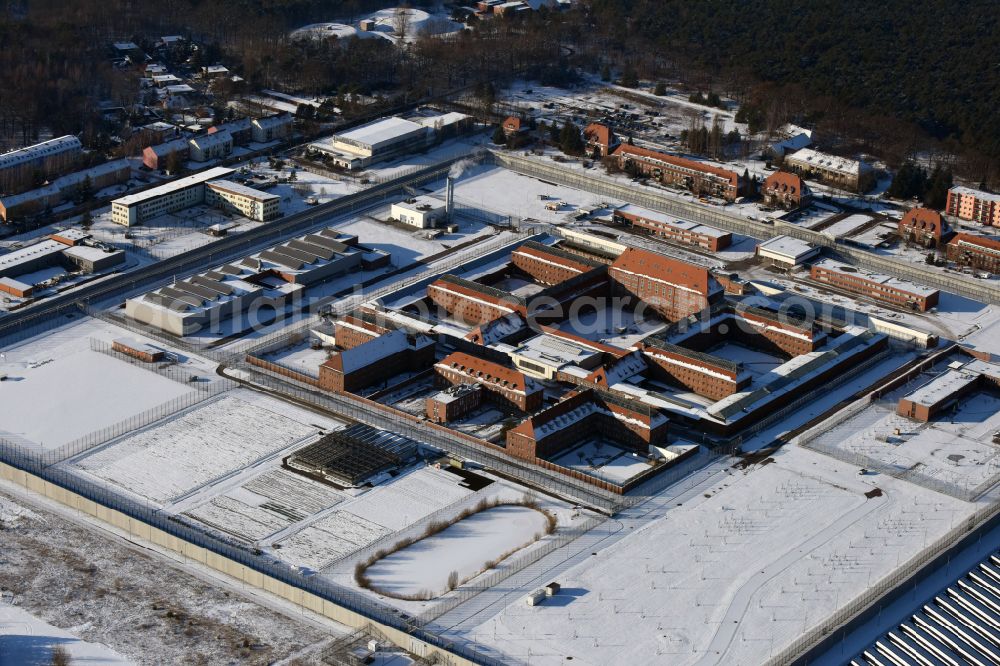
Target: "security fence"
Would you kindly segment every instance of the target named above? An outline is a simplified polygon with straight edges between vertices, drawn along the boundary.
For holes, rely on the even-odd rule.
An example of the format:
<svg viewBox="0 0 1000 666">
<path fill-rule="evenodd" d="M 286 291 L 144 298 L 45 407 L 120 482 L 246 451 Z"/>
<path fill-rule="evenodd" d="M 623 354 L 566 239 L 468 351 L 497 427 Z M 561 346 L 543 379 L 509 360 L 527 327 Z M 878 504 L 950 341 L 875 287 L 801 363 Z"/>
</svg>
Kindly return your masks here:
<svg viewBox="0 0 1000 666">
<path fill-rule="evenodd" d="M 647 187 L 641 187 L 590 171 L 565 167 L 539 159 L 492 149 L 491 154 L 495 164 L 528 176 L 583 190 L 626 203 L 630 203 L 755 238 L 766 239 L 781 235 L 787 235 L 831 250 L 866 269 L 880 271 L 988 303 L 1000 303 L 1000 288 L 990 283 L 961 275 L 950 275 L 898 258 L 883 256 L 841 242 L 828 235 L 780 220 L 770 224 L 761 223 L 697 202 L 682 200 L 665 192 L 661 194 Z"/>
<path fill-rule="evenodd" d="M 766 662 L 766 666 L 784 666 L 795 663 L 807 652 L 832 633 L 843 627 L 863 612 L 870 608 L 889 593 L 906 583 L 926 565 L 949 550 L 962 539 L 1000 514 L 1000 503 L 993 503 L 988 506 L 981 508 L 932 544 L 918 553 L 883 579 L 872 585 L 820 624 L 803 634 L 788 646 L 783 651 Z"/>
</svg>

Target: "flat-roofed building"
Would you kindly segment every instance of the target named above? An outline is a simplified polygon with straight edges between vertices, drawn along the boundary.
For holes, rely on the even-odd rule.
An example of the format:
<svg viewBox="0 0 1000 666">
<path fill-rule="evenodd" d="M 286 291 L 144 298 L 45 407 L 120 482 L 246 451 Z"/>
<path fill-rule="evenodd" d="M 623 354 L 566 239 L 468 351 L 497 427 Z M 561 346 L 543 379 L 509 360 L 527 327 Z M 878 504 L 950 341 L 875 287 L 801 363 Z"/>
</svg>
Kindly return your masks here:
<svg viewBox="0 0 1000 666">
<path fill-rule="evenodd" d="M 585 377 L 600 366 L 603 359 L 603 353 L 592 345 L 583 344 L 565 336 L 548 335 L 543 333 L 528 339 L 507 352 L 513 363 L 521 372 L 540 379 L 553 380 L 557 378 L 560 372 L 578 372 L 578 376 Z"/>
<path fill-rule="evenodd" d="M 958 264 L 993 273 L 1000 273 L 1000 241 L 994 239 L 982 237 L 964 233 L 958 233 L 948 243 L 946 247 L 946 254 L 948 259 Z"/>
<path fill-rule="evenodd" d="M 820 248 L 813 246 L 806 242 L 789 236 L 781 235 L 759 243 L 756 248 L 756 255 L 763 262 L 786 269 L 791 269 L 820 254 Z"/>
<path fill-rule="evenodd" d="M 897 414 L 922 422 L 927 422 L 958 403 L 969 394 L 982 390 L 997 392 L 1000 388 L 1000 365 L 978 359 L 973 359 L 963 364 L 959 362 L 949 369 L 900 399 L 897 405 Z"/>
<path fill-rule="evenodd" d="M 149 218 L 187 208 L 205 202 L 205 183 L 211 180 L 226 178 L 234 172 L 231 168 L 215 167 L 202 172 L 167 183 L 139 193 L 127 195 L 112 202 L 112 221 L 123 226 L 134 226 Z"/>
<path fill-rule="evenodd" d="M 627 204 L 614 210 L 613 221 L 618 224 L 624 224 L 661 238 L 686 245 L 693 245 L 709 251 L 716 252 L 730 246 L 732 242 L 732 234 L 710 226 L 683 220 L 661 213 L 648 210 L 631 204 Z"/>
<path fill-rule="evenodd" d="M 30 188 L 39 177 L 43 180 L 66 172 L 74 168 L 78 163 L 82 154 L 82 145 L 78 137 L 67 135 L 5 153 L 0 154 L 0 194 L 15 194 Z"/>
<path fill-rule="evenodd" d="M 421 229 L 434 228 L 447 220 L 447 210 L 444 202 L 427 196 L 419 196 L 391 204 L 390 217 L 402 223 Z"/>
<path fill-rule="evenodd" d="M 829 259 L 824 259 L 811 266 L 811 278 L 816 281 L 863 296 L 869 297 L 879 301 L 909 307 L 916 310 L 925 311 L 937 305 L 939 298 L 938 290 L 883 274 L 874 273 Z"/>
<path fill-rule="evenodd" d="M 615 149 L 613 154 L 619 161 L 619 166 L 624 170 L 637 172 L 656 179 L 664 183 L 681 186 L 699 195 L 716 196 L 732 201 L 744 193 L 745 185 L 741 176 L 735 172 L 709 164 L 632 145 L 622 144 Z"/>
<path fill-rule="evenodd" d="M 949 189 L 945 210 L 946 213 L 964 220 L 975 221 L 988 226 L 1000 226 L 1000 194 L 996 194 L 961 186 L 956 186 Z"/>
<path fill-rule="evenodd" d="M 280 197 L 274 194 L 263 192 L 229 180 L 216 180 L 206 184 L 206 202 L 226 210 L 233 211 L 246 218 L 262 222 L 270 221 L 278 217 L 280 213 L 279 209 Z"/>
<path fill-rule="evenodd" d="M 808 148 L 804 148 L 784 157 L 783 168 L 806 177 L 811 177 L 833 186 L 852 191 L 865 192 L 874 184 L 875 177 L 873 168 L 866 162 L 832 155 Z"/>
<path fill-rule="evenodd" d="M 397 117 L 391 117 L 372 122 L 331 137 L 326 140 L 309 144 L 308 150 L 326 157 L 339 167 L 347 169 L 359 169 L 381 160 L 426 148 L 434 134 L 433 129 L 419 123 Z"/>
<path fill-rule="evenodd" d="M 425 412 L 428 420 L 437 423 L 447 423 L 458 418 L 479 406 L 482 402 L 483 394 L 481 384 L 461 384 L 450 386 L 435 394 L 426 398 L 425 405 Z"/>
</svg>

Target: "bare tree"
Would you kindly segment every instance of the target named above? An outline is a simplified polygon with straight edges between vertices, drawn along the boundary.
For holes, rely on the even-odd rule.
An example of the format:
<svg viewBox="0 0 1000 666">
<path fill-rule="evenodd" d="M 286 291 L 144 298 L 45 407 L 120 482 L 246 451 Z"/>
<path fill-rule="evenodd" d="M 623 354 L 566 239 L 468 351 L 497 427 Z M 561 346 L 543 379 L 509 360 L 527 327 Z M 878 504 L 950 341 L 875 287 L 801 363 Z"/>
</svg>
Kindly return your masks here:
<svg viewBox="0 0 1000 666">
<path fill-rule="evenodd" d="M 404 3 L 395 10 L 393 21 L 393 27 L 396 34 L 401 40 L 405 40 L 410 26 L 411 13 L 409 7 Z"/>
</svg>

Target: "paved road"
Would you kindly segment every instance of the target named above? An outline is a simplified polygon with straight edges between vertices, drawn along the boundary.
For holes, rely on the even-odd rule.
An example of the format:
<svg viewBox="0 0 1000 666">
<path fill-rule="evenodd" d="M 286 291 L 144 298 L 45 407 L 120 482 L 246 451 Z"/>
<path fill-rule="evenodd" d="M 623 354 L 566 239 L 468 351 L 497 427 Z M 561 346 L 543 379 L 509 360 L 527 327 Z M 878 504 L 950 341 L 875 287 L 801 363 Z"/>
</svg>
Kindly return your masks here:
<svg viewBox="0 0 1000 666">
<path fill-rule="evenodd" d="M 220 264 L 246 255 L 313 227 L 323 220 L 369 206 L 383 200 L 407 186 L 443 176 L 458 158 L 451 158 L 355 193 L 261 226 L 241 234 L 224 238 L 215 242 L 137 269 L 45 300 L 33 306 L 0 318 L 0 342 L 5 336 L 45 322 L 57 316 L 77 312 L 79 302 L 92 304 L 150 287 L 178 276 L 189 274 L 214 264 Z"/>
</svg>

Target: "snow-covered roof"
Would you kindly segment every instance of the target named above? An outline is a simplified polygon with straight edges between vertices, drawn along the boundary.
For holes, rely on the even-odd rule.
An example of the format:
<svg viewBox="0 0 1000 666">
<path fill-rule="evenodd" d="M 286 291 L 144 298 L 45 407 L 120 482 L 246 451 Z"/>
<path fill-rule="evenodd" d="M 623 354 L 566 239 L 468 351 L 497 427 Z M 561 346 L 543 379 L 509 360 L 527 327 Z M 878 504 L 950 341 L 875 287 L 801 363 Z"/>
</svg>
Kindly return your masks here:
<svg viewBox="0 0 1000 666">
<path fill-rule="evenodd" d="M 762 242 L 758 244 L 757 250 L 797 263 L 803 259 L 819 252 L 819 248 L 817 248 L 804 241 L 789 236 L 781 235 Z"/>
<path fill-rule="evenodd" d="M 29 246 L 14 251 L 6 254 L 0 255 L 0 271 L 15 270 L 18 265 L 33 261 L 41 257 L 60 253 L 68 248 L 65 244 L 52 240 L 47 239 Z"/>
<path fill-rule="evenodd" d="M 232 169 L 221 167 L 214 167 L 204 171 L 176 180 L 142 192 L 124 196 L 111 202 L 114 204 L 128 206 L 134 205 L 144 201 L 204 183 L 210 180 L 223 178 L 233 173 Z"/>
<path fill-rule="evenodd" d="M 636 216 L 649 221 L 658 222 L 674 228 L 683 230 L 709 237 L 717 238 L 731 235 L 730 233 L 710 226 L 676 218 L 666 214 L 653 211 L 631 204 L 625 204 L 614 211 L 618 213 L 623 213 Z"/>
<path fill-rule="evenodd" d="M 540 334 L 526 340 L 509 355 L 513 357 L 521 357 L 548 367 L 560 367 L 566 365 L 579 365 L 584 364 L 600 354 L 600 352 L 566 339 L 544 334 Z"/>
<path fill-rule="evenodd" d="M 78 137 L 67 135 L 5 153 L 0 155 L 0 170 L 8 168 L 37 159 L 63 153 L 82 149 L 82 145 Z"/>
<path fill-rule="evenodd" d="M 1000 194 L 991 193 L 976 189 L 963 186 L 954 186 L 948 191 L 957 195 L 974 197 L 979 200 L 995 202 L 1000 202 Z"/>
<path fill-rule="evenodd" d="M 872 283 L 880 284 L 916 295 L 926 297 L 938 292 L 938 290 L 927 286 L 904 280 L 888 275 L 868 271 L 859 267 L 852 266 L 830 259 L 824 259 L 812 265 L 816 267 L 862 279 Z"/>
<path fill-rule="evenodd" d="M 428 129 L 422 125 L 412 121 L 397 117 L 390 117 L 369 123 L 340 134 L 335 137 L 339 141 L 364 145 L 374 149 L 383 144 L 392 142 L 412 133 L 425 131 Z"/>
<path fill-rule="evenodd" d="M 814 168 L 855 176 L 870 170 L 872 168 L 867 163 L 824 153 L 813 149 L 803 148 L 786 157 L 786 160 L 794 164 L 799 164 Z"/>
<path fill-rule="evenodd" d="M 262 202 L 272 201 L 281 199 L 278 195 L 258 190 L 236 182 L 228 180 L 219 180 L 208 183 L 208 187 L 214 189 L 221 190 L 257 201 Z"/>
</svg>

